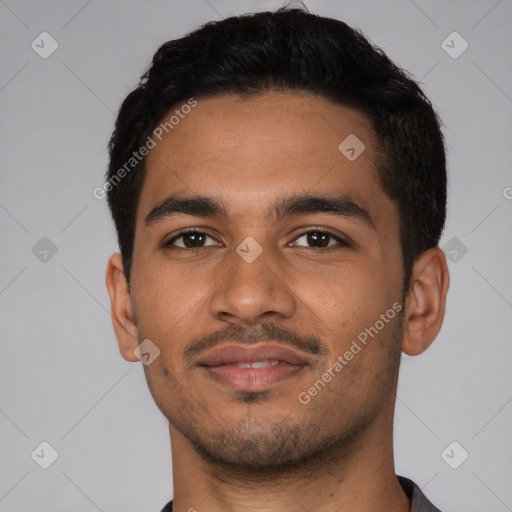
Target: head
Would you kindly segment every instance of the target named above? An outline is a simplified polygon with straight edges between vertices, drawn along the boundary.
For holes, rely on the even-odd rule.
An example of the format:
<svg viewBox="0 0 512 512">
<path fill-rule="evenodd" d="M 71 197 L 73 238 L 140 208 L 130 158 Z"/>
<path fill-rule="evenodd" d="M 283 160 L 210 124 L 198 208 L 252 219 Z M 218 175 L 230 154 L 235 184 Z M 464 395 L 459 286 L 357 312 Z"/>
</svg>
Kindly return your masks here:
<svg viewBox="0 0 512 512">
<path fill-rule="evenodd" d="M 122 103 L 110 143 L 110 162 L 105 189 L 117 231 L 121 254 L 111 257 L 107 277 L 115 328 L 122 356 L 135 362 L 134 348 L 148 338 L 161 354 L 144 369 L 152 395 L 174 429 L 209 461 L 240 467 L 282 468 L 312 460 L 333 446 L 344 446 L 380 418 L 391 419 L 401 350 L 414 356 L 429 347 L 441 327 L 448 284 L 446 261 L 438 246 L 446 216 L 446 181 L 445 154 L 439 119 L 419 86 L 357 31 L 341 22 L 290 9 L 229 18 L 208 24 L 182 38 L 162 44 L 137 88 Z M 204 364 L 214 350 L 233 343 L 258 348 L 264 342 L 287 347 L 298 360 L 283 370 L 292 372 L 273 384 L 242 388 Z"/>
</svg>

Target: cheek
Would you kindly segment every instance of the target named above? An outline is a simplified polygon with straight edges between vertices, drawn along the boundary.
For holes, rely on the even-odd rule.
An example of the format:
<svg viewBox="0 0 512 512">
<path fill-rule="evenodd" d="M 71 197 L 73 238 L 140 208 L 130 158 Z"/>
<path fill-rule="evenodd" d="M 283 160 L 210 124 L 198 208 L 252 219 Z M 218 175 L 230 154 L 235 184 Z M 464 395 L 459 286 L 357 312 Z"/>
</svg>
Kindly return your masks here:
<svg viewBox="0 0 512 512">
<path fill-rule="evenodd" d="M 207 288 L 201 288 L 201 279 L 169 265 L 148 264 L 135 269 L 131 292 L 134 311 L 138 321 L 137 326 L 140 336 L 151 339 L 159 346 L 165 344 L 168 351 L 168 340 L 180 338 L 201 309 L 205 307 L 206 294 Z M 180 345 L 176 343 L 171 346 Z"/>
<path fill-rule="evenodd" d="M 373 264 L 368 259 L 346 261 L 335 268 L 331 268 L 322 275 L 318 275 L 313 278 L 305 276 L 301 289 L 300 296 L 316 313 L 320 317 L 324 318 L 335 325 L 356 323 L 367 316 L 371 319 L 371 314 L 385 303 L 386 288 L 382 285 L 378 266 Z"/>
<path fill-rule="evenodd" d="M 364 342 L 374 341 L 374 352 L 384 349 L 384 339 L 389 338 L 397 316 L 392 307 L 396 299 L 396 288 L 389 283 L 380 265 L 371 265 L 367 260 L 363 266 L 355 262 L 347 262 L 344 266 L 330 272 L 328 278 L 317 276 L 313 279 L 307 277 L 296 289 L 297 295 L 300 299 L 303 310 L 297 312 L 298 317 L 309 318 L 317 333 L 327 344 L 333 360 L 349 350 L 353 341 L 358 340 L 361 347 L 365 347 Z"/>
</svg>

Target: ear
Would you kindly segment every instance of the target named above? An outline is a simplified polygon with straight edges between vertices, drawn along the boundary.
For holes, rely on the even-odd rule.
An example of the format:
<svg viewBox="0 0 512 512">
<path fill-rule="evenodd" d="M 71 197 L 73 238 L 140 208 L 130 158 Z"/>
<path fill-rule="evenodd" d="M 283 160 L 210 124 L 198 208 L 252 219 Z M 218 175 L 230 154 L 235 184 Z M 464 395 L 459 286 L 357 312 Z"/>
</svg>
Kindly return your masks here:
<svg viewBox="0 0 512 512">
<path fill-rule="evenodd" d="M 404 318 L 404 329 L 402 351 L 406 354 L 412 356 L 420 354 L 428 348 L 440 331 L 444 318 L 447 292 L 449 287 L 449 274 L 445 255 L 441 248 L 437 247 L 428 250 L 421 254 L 414 263 L 411 276 L 411 282 L 406 300 Z"/>
<path fill-rule="evenodd" d="M 139 361 L 133 352 L 138 345 L 137 327 L 134 321 L 130 294 L 125 275 L 122 260 L 120 253 L 115 253 L 109 258 L 106 275 L 106 284 L 110 298 L 111 304 L 111 313 L 114 329 L 118 342 L 120 352 L 124 359 L 131 362 Z"/>
</svg>

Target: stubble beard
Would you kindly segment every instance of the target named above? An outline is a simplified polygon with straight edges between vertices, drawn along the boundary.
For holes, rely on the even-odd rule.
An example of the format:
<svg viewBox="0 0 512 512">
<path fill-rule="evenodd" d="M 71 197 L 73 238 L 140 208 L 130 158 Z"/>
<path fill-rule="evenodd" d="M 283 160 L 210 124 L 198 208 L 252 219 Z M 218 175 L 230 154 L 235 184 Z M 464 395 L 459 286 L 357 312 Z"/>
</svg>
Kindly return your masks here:
<svg viewBox="0 0 512 512">
<path fill-rule="evenodd" d="M 305 414 L 301 421 L 291 424 L 283 421 L 270 425 L 258 418 L 255 408 L 267 399 L 268 392 L 239 392 L 237 398 L 238 404 L 245 404 L 249 412 L 246 417 L 222 429 L 214 422 L 209 423 L 215 428 L 208 428 L 204 417 L 199 421 L 187 414 L 188 407 L 179 408 L 166 406 L 160 400 L 160 393 L 155 393 L 148 379 L 151 392 L 157 405 L 173 427 L 187 439 L 200 457 L 211 466 L 221 471 L 226 475 L 232 475 L 238 478 L 272 478 L 286 474 L 310 474 L 321 466 L 325 468 L 326 464 L 347 461 L 360 445 L 365 432 L 378 416 L 381 407 L 362 408 L 355 414 L 347 415 L 338 430 L 326 428 L 331 411 L 317 406 L 319 402 L 303 405 Z M 401 349 L 399 341 L 402 335 L 402 315 L 394 325 L 388 341 L 388 349 L 382 355 L 388 359 L 381 382 L 396 386 Z M 331 409 L 338 408 L 335 402 Z"/>
</svg>

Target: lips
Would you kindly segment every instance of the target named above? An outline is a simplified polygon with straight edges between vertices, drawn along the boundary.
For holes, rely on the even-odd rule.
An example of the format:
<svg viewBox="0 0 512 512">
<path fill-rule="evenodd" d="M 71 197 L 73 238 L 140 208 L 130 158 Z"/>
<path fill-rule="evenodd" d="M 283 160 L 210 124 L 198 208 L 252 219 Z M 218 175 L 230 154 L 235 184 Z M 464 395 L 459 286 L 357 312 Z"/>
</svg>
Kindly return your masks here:
<svg viewBox="0 0 512 512">
<path fill-rule="evenodd" d="M 259 343 L 250 346 L 232 345 L 217 347 L 204 354 L 198 361 L 197 365 L 205 370 L 209 377 L 216 381 L 235 389 L 246 391 L 262 391 L 279 382 L 294 376 L 308 366 L 309 362 L 307 357 L 285 346 Z"/>
<path fill-rule="evenodd" d="M 199 359 L 198 365 L 205 366 L 216 366 L 230 364 L 236 364 L 249 362 L 252 363 L 275 360 L 284 362 L 293 365 L 304 365 L 308 364 L 307 358 L 284 346 L 272 344 L 255 344 L 250 346 L 232 345 L 223 346 L 214 348 Z"/>
</svg>

